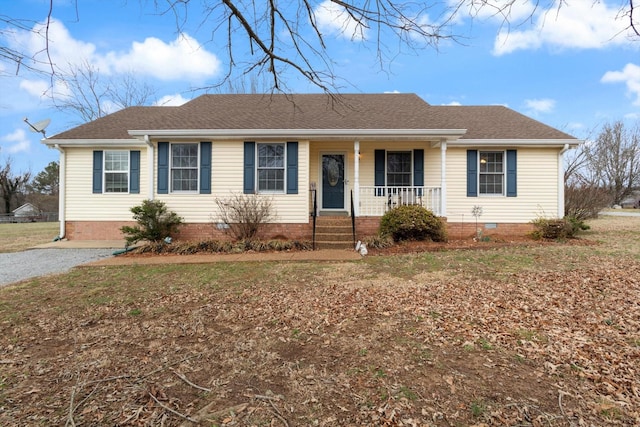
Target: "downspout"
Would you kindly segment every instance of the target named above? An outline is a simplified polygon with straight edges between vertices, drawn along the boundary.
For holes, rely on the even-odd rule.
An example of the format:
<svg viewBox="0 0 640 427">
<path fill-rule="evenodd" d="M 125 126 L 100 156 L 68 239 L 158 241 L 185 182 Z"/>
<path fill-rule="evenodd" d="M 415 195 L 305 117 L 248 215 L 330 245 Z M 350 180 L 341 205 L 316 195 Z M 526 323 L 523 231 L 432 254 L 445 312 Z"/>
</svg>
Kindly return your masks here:
<svg viewBox="0 0 640 427">
<path fill-rule="evenodd" d="M 147 151 L 148 187 L 148 199 L 153 201 L 154 197 L 154 147 L 150 140 L 149 135 L 144 135 L 144 140 L 148 147 Z"/>
<path fill-rule="evenodd" d="M 440 216 L 446 217 L 447 213 L 447 207 L 446 184 L 447 186 L 446 177 L 446 156 L 447 144 L 446 140 L 441 142 L 441 191 L 440 212 Z"/>
<path fill-rule="evenodd" d="M 359 191 L 360 157 L 360 145 L 359 141 L 354 141 L 354 179 L 353 194 L 354 212 L 354 216 L 358 217 L 360 204 L 359 201 Z"/>
<path fill-rule="evenodd" d="M 61 240 L 65 237 L 66 229 L 65 210 L 66 188 L 66 154 L 63 148 L 58 145 L 60 144 L 55 144 L 55 148 L 60 152 L 59 179 L 59 221 L 60 225 L 59 234 L 54 240 L 55 241 Z"/>
<path fill-rule="evenodd" d="M 564 193 L 564 153 L 570 149 L 569 144 L 565 144 L 563 148 L 560 151 L 558 157 L 558 208 L 557 214 L 558 218 L 562 218 L 565 216 L 564 207 L 565 200 Z"/>
</svg>

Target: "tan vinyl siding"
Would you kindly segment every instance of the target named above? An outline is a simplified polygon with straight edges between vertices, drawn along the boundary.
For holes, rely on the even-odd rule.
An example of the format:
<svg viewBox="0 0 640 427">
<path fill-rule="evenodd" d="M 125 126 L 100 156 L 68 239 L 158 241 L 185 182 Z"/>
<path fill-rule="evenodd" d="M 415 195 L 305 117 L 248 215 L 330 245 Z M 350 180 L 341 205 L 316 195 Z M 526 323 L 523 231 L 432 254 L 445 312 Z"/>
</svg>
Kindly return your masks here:
<svg viewBox="0 0 640 427">
<path fill-rule="evenodd" d="M 375 166 L 374 155 L 375 150 L 398 151 L 411 151 L 415 149 L 424 149 L 425 165 L 425 186 L 440 186 L 440 148 L 432 148 L 424 143 L 412 142 L 380 142 L 368 143 L 360 143 L 360 164 L 359 185 L 364 186 L 374 186 L 374 170 Z M 318 142 L 311 145 L 310 158 L 310 182 L 316 182 L 320 187 L 322 178 L 320 174 L 321 154 L 326 153 L 346 153 L 346 174 L 348 181 L 348 190 L 352 190 L 355 179 L 354 174 L 354 142 Z"/>
<path fill-rule="evenodd" d="M 212 165 L 211 194 L 181 193 L 155 194 L 156 198 L 165 202 L 169 209 L 173 210 L 183 217 L 185 222 L 192 223 L 216 223 L 220 221 L 220 214 L 216 199 L 223 200 L 243 193 L 244 153 L 244 141 L 213 141 L 212 146 Z M 298 145 L 298 194 L 269 194 L 264 197 L 271 197 L 276 223 L 307 223 L 309 218 L 308 205 L 308 142 L 300 141 Z M 157 177 L 157 150 L 156 150 L 154 166 L 154 176 Z"/>
<path fill-rule="evenodd" d="M 129 208 L 140 204 L 146 198 L 148 185 L 146 148 L 142 147 L 134 149 L 140 151 L 140 194 L 123 194 L 115 193 L 93 194 L 92 190 L 93 158 L 93 148 L 69 148 L 65 149 L 66 171 L 66 212 L 65 219 L 72 221 L 125 221 L 133 219 Z M 131 150 L 130 146 L 126 148 L 114 146 L 108 150 Z"/>
<path fill-rule="evenodd" d="M 517 149 L 517 197 L 495 196 L 489 196 L 467 197 L 466 158 L 467 150 L 462 148 L 448 148 L 447 153 L 447 219 L 451 222 L 475 222 L 475 217 L 471 214 L 474 206 L 482 206 L 482 215 L 478 218 L 478 222 L 487 223 L 526 223 L 541 216 L 548 217 L 556 217 L 558 210 L 558 186 L 557 182 L 558 166 L 558 149 L 526 148 Z M 491 151 L 496 149 L 484 148 L 478 151 Z"/>
</svg>

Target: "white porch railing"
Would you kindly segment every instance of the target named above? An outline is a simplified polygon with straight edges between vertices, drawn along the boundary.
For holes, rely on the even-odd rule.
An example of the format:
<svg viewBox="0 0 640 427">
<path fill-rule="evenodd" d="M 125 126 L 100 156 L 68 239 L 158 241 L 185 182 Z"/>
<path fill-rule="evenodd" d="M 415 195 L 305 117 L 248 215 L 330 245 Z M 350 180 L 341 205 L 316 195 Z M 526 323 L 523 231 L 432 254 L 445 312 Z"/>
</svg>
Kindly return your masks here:
<svg viewBox="0 0 640 427">
<path fill-rule="evenodd" d="M 381 216 L 389 210 L 397 206 L 404 205 L 420 205 L 430 210 L 437 216 L 441 216 L 441 187 L 435 187 L 412 186 L 402 187 L 397 187 L 361 186 L 359 193 L 359 205 L 358 216 Z"/>
</svg>

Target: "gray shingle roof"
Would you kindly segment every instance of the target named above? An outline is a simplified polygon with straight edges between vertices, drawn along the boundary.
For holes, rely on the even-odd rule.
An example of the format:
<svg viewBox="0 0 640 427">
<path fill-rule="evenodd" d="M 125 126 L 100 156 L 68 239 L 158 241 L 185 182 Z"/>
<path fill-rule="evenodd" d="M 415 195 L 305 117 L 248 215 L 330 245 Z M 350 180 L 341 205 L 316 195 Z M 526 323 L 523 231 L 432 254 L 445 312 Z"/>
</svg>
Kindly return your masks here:
<svg viewBox="0 0 640 427">
<path fill-rule="evenodd" d="M 340 95 L 334 98 L 323 94 L 270 95 L 252 94 L 222 94 L 218 95 L 203 95 L 179 107 L 130 107 L 53 136 L 48 139 L 130 139 L 129 130 L 182 130 L 225 129 L 231 130 L 248 129 L 351 130 L 364 129 L 468 129 L 463 139 L 576 139 L 567 134 L 507 108 L 498 106 L 431 106 L 414 94 L 352 94 Z"/>
</svg>

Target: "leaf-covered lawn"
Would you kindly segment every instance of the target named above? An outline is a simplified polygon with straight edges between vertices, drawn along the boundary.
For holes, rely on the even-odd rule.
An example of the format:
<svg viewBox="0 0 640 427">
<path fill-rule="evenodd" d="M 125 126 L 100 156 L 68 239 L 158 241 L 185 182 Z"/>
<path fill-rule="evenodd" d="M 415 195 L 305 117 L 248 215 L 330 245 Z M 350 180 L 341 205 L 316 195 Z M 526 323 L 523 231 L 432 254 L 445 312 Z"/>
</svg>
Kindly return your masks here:
<svg viewBox="0 0 640 427">
<path fill-rule="evenodd" d="M 0 290 L 0 425 L 195 425 L 406 425 L 431 426 L 504 425 L 640 425 L 640 246 L 637 242 L 640 219 L 608 219 L 592 221 L 593 230 L 582 237 L 598 244 L 514 245 L 482 250 L 469 249 L 387 256 L 371 256 L 354 263 L 240 263 L 197 265 L 145 265 L 78 268 L 69 273 L 25 282 Z"/>
</svg>

